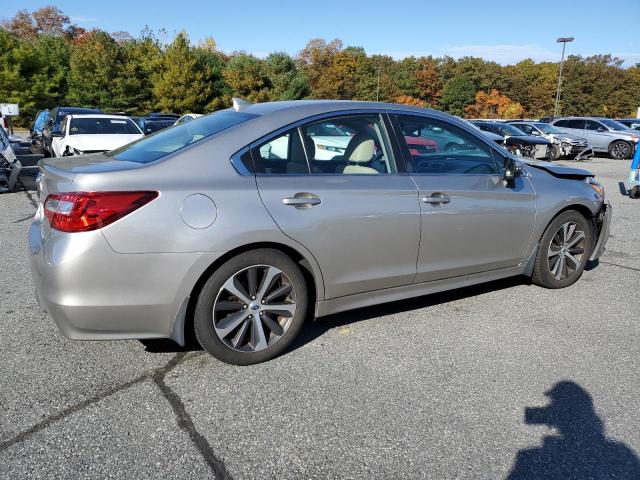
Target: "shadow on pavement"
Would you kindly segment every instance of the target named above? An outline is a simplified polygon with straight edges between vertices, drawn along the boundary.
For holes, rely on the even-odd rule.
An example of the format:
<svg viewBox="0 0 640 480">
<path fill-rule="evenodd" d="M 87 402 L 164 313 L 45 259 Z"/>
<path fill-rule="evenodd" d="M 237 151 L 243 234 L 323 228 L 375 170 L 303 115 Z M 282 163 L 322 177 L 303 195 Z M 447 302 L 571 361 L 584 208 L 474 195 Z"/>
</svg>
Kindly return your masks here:
<svg viewBox="0 0 640 480">
<path fill-rule="evenodd" d="M 301 331 L 284 354 L 299 348 L 323 335 L 328 331 L 334 328 L 382 316 L 390 315 L 437 305 L 495 291 L 530 283 L 530 278 L 520 276 L 438 293 L 367 307 L 319 318 L 314 320 L 309 316 Z"/>
<path fill-rule="evenodd" d="M 552 400 L 548 406 L 539 408 L 525 408 L 525 422 L 530 425 L 546 425 L 557 430 L 557 434 L 543 438 L 542 447 L 519 450 L 513 467 L 507 478 L 511 480 L 520 479 L 547 479 L 551 480 L 588 479 L 640 479 L 640 460 L 632 449 L 623 443 L 606 438 L 603 423 L 596 413 L 591 395 L 579 385 L 570 381 L 561 381 L 544 394 Z"/>
</svg>

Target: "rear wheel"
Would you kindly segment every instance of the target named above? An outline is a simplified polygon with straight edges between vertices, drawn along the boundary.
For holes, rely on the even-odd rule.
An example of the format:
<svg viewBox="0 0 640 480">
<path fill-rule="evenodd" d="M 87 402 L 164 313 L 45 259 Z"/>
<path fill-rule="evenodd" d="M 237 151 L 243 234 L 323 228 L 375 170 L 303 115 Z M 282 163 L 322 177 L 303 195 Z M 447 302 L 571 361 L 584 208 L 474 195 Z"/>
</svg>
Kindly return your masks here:
<svg viewBox="0 0 640 480">
<path fill-rule="evenodd" d="M 611 143 L 608 150 L 611 157 L 615 159 L 622 160 L 629 158 L 632 150 L 630 144 L 622 140 L 618 140 Z"/>
<path fill-rule="evenodd" d="M 547 228 L 539 245 L 533 275 L 533 282 L 547 288 L 561 288 L 569 286 L 579 279 L 583 272 L 590 254 L 593 236 L 591 224 L 583 215 L 576 211 L 566 211 L 556 217 Z"/>
<path fill-rule="evenodd" d="M 273 358 L 285 350 L 298 333 L 306 315 L 308 294 L 305 279 L 298 265 L 284 253 L 273 249 L 260 249 L 247 252 L 230 259 L 214 272 L 204 286 L 198 298 L 195 311 L 194 324 L 196 336 L 201 345 L 212 355 L 224 362 L 239 365 L 247 365 L 262 362 Z"/>
</svg>

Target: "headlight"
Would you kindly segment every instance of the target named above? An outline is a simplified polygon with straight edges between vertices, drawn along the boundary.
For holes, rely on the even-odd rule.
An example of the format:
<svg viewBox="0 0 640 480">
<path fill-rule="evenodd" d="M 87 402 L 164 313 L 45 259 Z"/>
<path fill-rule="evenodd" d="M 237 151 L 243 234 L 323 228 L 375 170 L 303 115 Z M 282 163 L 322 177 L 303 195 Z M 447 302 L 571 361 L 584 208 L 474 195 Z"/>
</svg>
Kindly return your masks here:
<svg viewBox="0 0 640 480">
<path fill-rule="evenodd" d="M 587 182 L 592 189 L 604 200 L 605 196 L 605 191 L 603 186 L 592 177 L 587 177 Z"/>
<path fill-rule="evenodd" d="M 325 150 L 327 151 L 340 153 L 344 153 L 345 149 L 345 148 L 331 146 L 319 144 L 317 144 L 317 148 L 321 150 Z"/>
</svg>

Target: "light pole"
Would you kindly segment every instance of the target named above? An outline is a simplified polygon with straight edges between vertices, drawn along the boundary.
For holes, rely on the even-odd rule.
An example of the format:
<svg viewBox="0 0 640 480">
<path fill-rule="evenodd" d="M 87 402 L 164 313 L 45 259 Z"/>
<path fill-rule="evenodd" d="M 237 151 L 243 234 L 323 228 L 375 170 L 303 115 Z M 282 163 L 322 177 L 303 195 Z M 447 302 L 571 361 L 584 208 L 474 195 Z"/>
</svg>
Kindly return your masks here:
<svg viewBox="0 0 640 480">
<path fill-rule="evenodd" d="M 563 45 L 562 50 L 562 54 L 559 72 L 557 90 L 555 102 L 554 117 L 558 116 L 559 110 L 559 103 L 561 92 L 562 75 L 566 43 L 574 41 L 574 37 L 562 37 L 557 39 L 557 43 L 562 43 Z"/>
<path fill-rule="evenodd" d="M 380 72 L 382 67 L 380 66 L 381 67 L 377 67 L 377 81 L 376 98 L 376 102 L 380 101 L 379 100 L 380 79 Z"/>
</svg>

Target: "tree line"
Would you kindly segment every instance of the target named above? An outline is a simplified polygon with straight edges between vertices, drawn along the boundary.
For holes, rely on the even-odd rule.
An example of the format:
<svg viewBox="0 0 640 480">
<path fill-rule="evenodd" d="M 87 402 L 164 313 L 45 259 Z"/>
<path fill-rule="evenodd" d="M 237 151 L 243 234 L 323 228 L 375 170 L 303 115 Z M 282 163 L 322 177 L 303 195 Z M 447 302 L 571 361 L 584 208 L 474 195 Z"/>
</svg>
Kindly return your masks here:
<svg viewBox="0 0 640 480">
<path fill-rule="evenodd" d="M 106 111 L 142 114 L 152 111 L 208 112 L 228 107 L 235 96 L 258 102 L 310 98 L 350 99 L 402 103 L 433 108 L 468 117 L 491 118 L 541 117 L 553 113 L 559 63 L 528 60 L 505 66 L 475 57 L 408 57 L 398 60 L 386 55 L 368 54 L 362 47 L 346 46 L 339 40 L 311 39 L 295 57 L 283 52 L 275 52 L 262 59 L 244 52 L 222 53 L 212 37 L 194 44 L 183 31 L 167 42 L 166 31 L 155 32 L 147 28 L 135 37 L 125 32 L 110 33 L 97 29 L 89 30 L 76 26 L 58 9 L 50 6 L 31 12 L 23 10 L 0 25 L 0 102 L 20 103 L 21 115 L 17 123 L 27 124 L 38 110 L 59 105 L 98 107 Z M 622 59 L 606 54 L 584 57 L 571 54 L 564 63 L 561 113 L 565 115 L 632 116 L 640 104 L 640 64 L 624 69 Z"/>
</svg>

